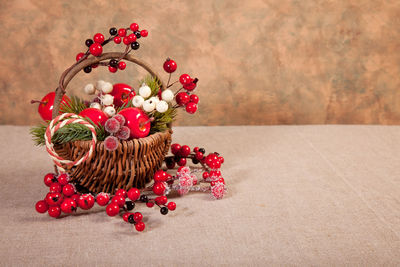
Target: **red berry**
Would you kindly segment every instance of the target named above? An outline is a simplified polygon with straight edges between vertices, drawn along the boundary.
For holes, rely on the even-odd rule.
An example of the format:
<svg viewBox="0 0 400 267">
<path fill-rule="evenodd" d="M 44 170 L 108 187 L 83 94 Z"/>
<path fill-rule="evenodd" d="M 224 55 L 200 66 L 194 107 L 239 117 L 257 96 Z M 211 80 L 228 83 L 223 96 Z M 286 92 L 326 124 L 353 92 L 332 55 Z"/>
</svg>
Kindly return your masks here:
<svg viewBox="0 0 400 267">
<path fill-rule="evenodd" d="M 136 23 L 132 23 L 130 26 L 130 28 L 133 32 L 138 31 L 139 27 L 140 26 Z"/>
<path fill-rule="evenodd" d="M 101 44 L 103 43 L 105 38 L 104 39 L 104 35 L 100 33 L 96 33 L 93 38 L 93 41 L 96 43 Z"/>
<path fill-rule="evenodd" d="M 63 198 L 61 194 L 59 193 L 48 193 L 45 198 L 46 203 L 50 206 L 57 206 L 61 204 L 63 200 Z"/>
<path fill-rule="evenodd" d="M 185 84 L 183 84 L 183 88 L 189 91 L 191 91 L 195 89 L 197 84 L 196 82 L 192 82 L 195 80 L 191 79 L 191 81 L 189 83 Z"/>
<path fill-rule="evenodd" d="M 155 200 L 157 204 L 162 205 L 166 204 L 168 200 L 166 196 L 160 196 L 155 199 Z"/>
<path fill-rule="evenodd" d="M 62 190 L 62 193 L 65 195 L 63 196 L 69 197 L 75 194 L 76 193 L 75 188 L 72 184 L 68 184 L 64 186 Z"/>
<path fill-rule="evenodd" d="M 84 194 L 80 196 L 78 203 L 80 208 L 82 208 L 84 210 L 88 210 L 93 207 L 95 202 L 95 198 L 90 194 Z"/>
<path fill-rule="evenodd" d="M 199 150 L 199 147 L 194 147 L 193 151 L 196 152 L 200 151 Z"/>
<path fill-rule="evenodd" d="M 176 95 L 176 101 L 178 105 L 183 106 L 187 104 L 190 100 L 190 99 L 189 95 L 185 92 L 181 92 Z"/>
<path fill-rule="evenodd" d="M 185 166 L 187 162 L 186 158 L 180 158 L 178 162 L 176 163 L 180 166 Z"/>
<path fill-rule="evenodd" d="M 128 222 L 128 217 L 134 213 L 126 212 L 123 214 L 123 220 L 126 222 Z"/>
<path fill-rule="evenodd" d="M 150 208 L 154 206 L 154 202 L 149 201 L 149 202 L 146 203 L 146 206 Z"/>
<path fill-rule="evenodd" d="M 140 212 L 136 212 L 135 214 L 134 212 L 134 221 L 137 222 L 137 223 L 142 221 L 143 217 L 143 216 Z"/>
<path fill-rule="evenodd" d="M 75 194 L 70 197 L 70 198 L 76 202 L 77 203 L 78 203 L 80 196 L 80 194 Z"/>
<path fill-rule="evenodd" d="M 212 170 L 213 171 L 210 171 L 209 175 L 212 177 L 220 177 L 221 175 L 221 171 L 217 170 L 216 171 Z"/>
<path fill-rule="evenodd" d="M 143 231 L 145 228 L 145 224 L 143 222 L 140 222 L 136 223 L 135 227 L 137 231 Z"/>
<path fill-rule="evenodd" d="M 85 54 L 81 52 L 82 53 L 78 53 L 76 56 L 76 61 L 79 61 Z"/>
<path fill-rule="evenodd" d="M 203 179 L 208 179 L 209 177 L 209 173 L 207 172 L 203 172 L 202 177 L 203 175 Z"/>
<path fill-rule="evenodd" d="M 62 186 L 57 182 L 53 183 L 52 183 L 49 188 L 49 192 L 52 193 L 61 193 L 62 189 Z"/>
<path fill-rule="evenodd" d="M 197 96 L 198 95 L 192 94 L 190 96 L 190 102 L 197 104 L 198 104 L 199 100 L 199 97 Z"/>
<path fill-rule="evenodd" d="M 120 207 L 123 207 L 125 203 L 125 199 L 124 197 L 119 195 L 118 197 L 117 195 L 115 196 L 111 199 L 111 203 L 115 203 L 116 204 Z"/>
<path fill-rule="evenodd" d="M 119 36 L 115 36 L 114 39 L 114 43 L 119 44 L 121 43 L 121 37 Z"/>
<path fill-rule="evenodd" d="M 177 65 L 175 61 L 170 59 L 168 59 L 164 62 L 163 66 L 164 70 L 168 73 L 172 73 L 177 69 Z"/>
<path fill-rule="evenodd" d="M 48 211 L 49 216 L 56 218 L 58 218 L 61 214 L 61 208 L 58 206 L 53 206 L 49 208 Z"/>
<path fill-rule="evenodd" d="M 167 173 L 162 170 L 158 170 L 154 175 L 154 181 L 157 182 L 165 182 L 167 179 Z"/>
<path fill-rule="evenodd" d="M 45 213 L 48 209 L 49 207 L 45 200 L 41 200 L 37 202 L 35 206 L 37 212 L 41 213 Z"/>
<path fill-rule="evenodd" d="M 117 204 L 113 203 L 109 204 L 106 208 L 106 212 L 108 216 L 116 216 L 119 212 L 120 208 Z"/>
<path fill-rule="evenodd" d="M 52 183 L 57 181 L 57 179 L 56 179 L 54 174 L 53 173 L 49 173 L 45 175 L 44 178 L 44 182 L 46 186 L 50 187 L 50 186 Z"/>
<path fill-rule="evenodd" d="M 98 194 L 96 198 L 96 203 L 97 201 L 98 205 L 103 206 L 107 205 L 109 203 L 110 197 L 107 193 L 101 193 L 99 194 Z"/>
<path fill-rule="evenodd" d="M 92 55 L 97 57 L 101 55 L 103 51 L 103 47 L 99 44 L 97 43 L 95 43 L 91 45 L 89 49 L 91 54 L 92 54 Z"/>
<path fill-rule="evenodd" d="M 118 68 L 121 70 L 124 70 L 126 67 L 126 63 L 122 61 L 121 60 L 118 64 Z"/>
<path fill-rule="evenodd" d="M 153 192 L 157 195 L 163 195 L 165 191 L 166 188 L 164 183 L 160 182 L 155 182 L 153 186 Z"/>
<path fill-rule="evenodd" d="M 199 152 L 196 152 L 195 157 L 198 161 L 199 160 L 203 159 L 204 156 L 203 153 Z"/>
<path fill-rule="evenodd" d="M 57 179 L 60 185 L 64 186 L 68 184 L 69 180 L 69 175 L 65 173 L 62 173 L 64 174 L 59 175 Z"/>
<path fill-rule="evenodd" d="M 123 189 L 118 189 L 115 193 L 116 196 L 121 196 L 125 198 L 127 197 L 127 191 Z"/>
<path fill-rule="evenodd" d="M 126 33 L 126 29 L 122 28 L 118 30 L 118 35 L 121 37 L 125 37 Z"/>
<path fill-rule="evenodd" d="M 126 45 L 128 45 L 132 42 L 130 42 L 128 37 L 124 37 L 123 39 L 123 43 Z"/>
<path fill-rule="evenodd" d="M 224 178 L 222 177 L 221 177 L 217 180 L 220 182 L 224 184 L 225 184 Z"/>
<path fill-rule="evenodd" d="M 182 74 L 179 79 L 180 83 L 183 85 L 190 83 L 192 81 L 190 76 L 187 74 Z"/>
<path fill-rule="evenodd" d="M 141 29 L 140 34 L 142 37 L 147 37 L 148 35 L 148 31 L 146 30 L 142 30 Z"/>
<path fill-rule="evenodd" d="M 169 202 L 167 205 L 168 209 L 172 211 L 176 209 L 176 203 L 174 202 Z"/>
<path fill-rule="evenodd" d="M 221 156 L 219 157 L 218 158 L 221 164 L 224 163 L 224 158 Z"/>
<path fill-rule="evenodd" d="M 176 144 L 172 144 L 171 147 L 171 153 L 175 155 L 177 155 L 179 152 L 181 148 L 180 144 L 174 143 Z"/>
<path fill-rule="evenodd" d="M 195 103 L 191 102 L 187 104 L 186 107 L 186 111 L 190 114 L 194 114 L 197 110 L 197 105 Z"/>
<path fill-rule="evenodd" d="M 131 34 L 127 37 L 130 44 L 131 43 L 136 42 L 137 38 L 135 34 L 131 33 L 133 34 Z"/>
<path fill-rule="evenodd" d="M 140 195 L 140 191 L 136 188 L 131 188 L 127 193 L 128 198 L 132 201 L 135 201 L 139 199 Z"/>
<path fill-rule="evenodd" d="M 180 150 L 178 155 L 182 157 L 186 157 L 190 154 L 191 150 L 189 146 L 185 145 L 183 146 L 182 146 Z"/>
<path fill-rule="evenodd" d="M 110 66 L 108 68 L 111 73 L 113 73 L 117 72 L 118 69 L 114 67 Z"/>
<path fill-rule="evenodd" d="M 62 212 L 67 213 L 67 214 L 71 213 L 76 210 L 77 206 L 76 202 L 70 198 L 65 198 L 60 207 Z"/>
</svg>

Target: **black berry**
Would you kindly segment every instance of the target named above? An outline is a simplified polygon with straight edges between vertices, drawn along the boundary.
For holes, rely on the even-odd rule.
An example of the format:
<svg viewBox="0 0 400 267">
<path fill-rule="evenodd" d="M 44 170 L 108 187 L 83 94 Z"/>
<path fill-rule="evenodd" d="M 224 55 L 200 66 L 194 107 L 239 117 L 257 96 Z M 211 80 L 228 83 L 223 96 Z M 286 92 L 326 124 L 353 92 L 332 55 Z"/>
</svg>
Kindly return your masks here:
<svg viewBox="0 0 400 267">
<path fill-rule="evenodd" d="M 133 216 L 132 214 L 128 216 L 128 222 L 132 224 L 135 224 L 134 218 L 134 214 Z"/>
<path fill-rule="evenodd" d="M 88 48 L 89 47 L 95 42 L 91 39 L 87 39 L 85 42 L 85 44 Z"/>
<path fill-rule="evenodd" d="M 140 45 L 138 42 L 134 42 L 131 44 L 131 48 L 134 50 L 135 50 L 139 49 Z"/>
<path fill-rule="evenodd" d="M 88 66 L 84 68 L 84 72 L 86 73 L 90 73 L 92 71 L 92 67 L 90 66 Z"/>
<path fill-rule="evenodd" d="M 141 35 L 139 31 L 135 31 L 134 33 L 136 36 L 138 40 L 141 36 Z"/>
<path fill-rule="evenodd" d="M 149 201 L 148 200 L 148 197 L 146 195 L 142 195 L 141 197 L 140 195 L 140 201 L 145 202 Z"/>
<path fill-rule="evenodd" d="M 204 154 L 205 154 L 205 149 L 204 148 L 200 148 L 199 151 L 200 152 Z"/>
<path fill-rule="evenodd" d="M 193 165 L 194 164 L 198 164 L 199 162 L 200 161 L 195 158 L 192 158 Z"/>
<path fill-rule="evenodd" d="M 118 66 L 118 61 L 116 59 L 112 59 L 109 61 L 109 65 L 115 68 L 119 67 Z"/>
<path fill-rule="evenodd" d="M 109 32 L 112 36 L 117 35 L 118 32 L 116 28 L 114 27 L 112 28 L 111 29 L 110 27 Z"/>
<path fill-rule="evenodd" d="M 168 208 L 167 207 L 163 207 L 160 209 L 160 213 L 163 215 L 169 214 L 168 213 Z"/>
<path fill-rule="evenodd" d="M 125 202 L 128 211 L 130 211 L 134 209 L 135 205 L 135 203 L 131 201 L 126 201 L 126 204 Z"/>
</svg>

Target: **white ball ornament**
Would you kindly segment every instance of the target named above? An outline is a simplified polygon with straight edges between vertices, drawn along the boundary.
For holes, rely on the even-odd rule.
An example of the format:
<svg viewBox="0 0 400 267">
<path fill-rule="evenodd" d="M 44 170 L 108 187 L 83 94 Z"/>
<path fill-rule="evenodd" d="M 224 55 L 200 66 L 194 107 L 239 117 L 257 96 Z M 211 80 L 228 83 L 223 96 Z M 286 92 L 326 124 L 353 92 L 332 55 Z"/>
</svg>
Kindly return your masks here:
<svg viewBox="0 0 400 267">
<path fill-rule="evenodd" d="M 112 105 L 113 103 L 114 98 L 113 96 L 109 94 L 104 94 L 106 95 L 103 95 L 101 100 L 103 105 L 108 106 L 108 105 Z"/>
<path fill-rule="evenodd" d="M 174 94 L 171 90 L 167 89 L 163 91 L 161 95 L 162 100 L 166 101 L 167 102 L 171 102 L 174 98 Z"/>
<path fill-rule="evenodd" d="M 143 110 L 147 112 L 151 112 L 155 109 L 155 105 L 154 101 L 153 101 L 149 99 L 149 100 L 144 101 L 143 106 Z"/>
<path fill-rule="evenodd" d="M 141 87 L 139 89 L 139 95 L 143 97 L 144 98 L 148 98 L 151 94 L 151 89 L 147 84 L 143 83 Z"/>
<path fill-rule="evenodd" d="M 116 113 L 116 111 L 114 107 L 110 106 L 106 107 L 103 109 L 103 111 L 107 116 L 111 117 L 115 115 Z"/>
<path fill-rule="evenodd" d="M 157 105 L 158 102 L 160 102 L 160 99 L 156 96 L 151 97 L 149 100 L 151 100 Z"/>
<path fill-rule="evenodd" d="M 168 103 L 166 101 L 162 100 L 160 101 L 156 104 L 156 110 L 161 113 L 163 113 L 167 111 L 168 109 Z"/>
<path fill-rule="evenodd" d="M 145 100 L 144 99 L 142 96 L 136 95 L 132 100 L 132 104 L 136 107 L 142 107 L 143 104 Z"/>
<path fill-rule="evenodd" d="M 90 108 L 94 108 L 99 109 L 101 110 L 101 106 L 100 103 L 94 102 L 90 104 Z"/>
<path fill-rule="evenodd" d="M 113 89 L 113 85 L 112 84 L 108 82 L 105 82 L 101 84 L 101 88 L 100 89 L 103 93 L 107 94 L 111 93 Z"/>
<path fill-rule="evenodd" d="M 93 84 L 87 84 L 84 88 L 84 92 L 89 95 L 93 95 L 94 94 L 96 90 Z"/>
<path fill-rule="evenodd" d="M 106 81 L 100 80 L 99 79 L 96 83 L 96 86 L 95 84 L 96 89 L 101 90 L 102 86 L 105 82 Z"/>
</svg>

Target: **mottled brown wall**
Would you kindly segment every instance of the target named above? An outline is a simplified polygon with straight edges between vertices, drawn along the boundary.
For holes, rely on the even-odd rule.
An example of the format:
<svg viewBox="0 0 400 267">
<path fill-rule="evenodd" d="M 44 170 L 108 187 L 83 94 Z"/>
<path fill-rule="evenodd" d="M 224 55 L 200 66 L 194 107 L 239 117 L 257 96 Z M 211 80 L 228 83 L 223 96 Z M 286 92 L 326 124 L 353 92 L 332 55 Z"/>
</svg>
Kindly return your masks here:
<svg viewBox="0 0 400 267">
<path fill-rule="evenodd" d="M 84 49 L 83 41 L 96 32 L 106 32 L 110 26 L 125 26 L 135 21 L 150 31 L 149 37 L 143 41 L 137 56 L 147 61 L 161 72 L 163 60 L 169 55 L 179 63 L 179 70 L 193 74 L 200 78 L 198 93 L 202 100 L 199 113 L 193 117 L 183 113 L 177 123 L 181 125 L 281 124 L 350 123 L 400 124 L 400 0 L 342 0 L 334 1 L 302 0 L 257 0 L 235 1 L 221 0 L 183 1 L 162 1 L 158 0 L 126 1 L 99 0 L 95 1 L 58 1 L 0 0 L 0 16 L 1 57 L 0 62 L 0 124 L 32 124 L 40 121 L 33 106 L 28 105 L 29 100 L 38 98 L 56 87 L 59 76 L 64 69 L 73 63 L 76 53 Z M 116 75 L 110 74 L 106 69 L 94 71 L 91 75 L 80 74 L 71 84 L 72 92 L 78 92 L 85 83 L 101 79 L 133 83 L 137 87 L 137 79 L 141 77 L 135 68 L 129 65 L 127 70 Z"/>
</svg>

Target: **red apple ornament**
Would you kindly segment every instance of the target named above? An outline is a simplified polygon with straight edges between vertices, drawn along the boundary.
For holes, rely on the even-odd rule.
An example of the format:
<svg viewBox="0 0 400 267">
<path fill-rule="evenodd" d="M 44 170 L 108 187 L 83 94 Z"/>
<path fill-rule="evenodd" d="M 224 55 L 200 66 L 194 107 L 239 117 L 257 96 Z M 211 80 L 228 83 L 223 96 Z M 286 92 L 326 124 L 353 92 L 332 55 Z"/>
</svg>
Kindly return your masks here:
<svg viewBox="0 0 400 267">
<path fill-rule="evenodd" d="M 96 108 L 87 108 L 85 109 L 79 113 L 79 116 L 86 117 L 84 118 L 89 118 L 94 124 L 99 125 L 104 125 L 108 118 L 108 116 L 102 111 Z"/>
<path fill-rule="evenodd" d="M 136 94 L 132 87 L 126 84 L 123 83 L 113 84 L 113 89 L 111 93 L 114 97 L 114 105 L 118 107 L 120 107 L 125 104 L 129 102 Z"/>
<path fill-rule="evenodd" d="M 32 100 L 31 103 L 40 103 L 38 108 L 38 112 L 44 121 L 48 121 L 52 119 L 52 114 L 54 103 L 55 96 L 55 92 L 51 92 L 44 96 L 41 101 Z M 63 105 L 67 105 L 71 101 L 69 97 L 65 95 L 64 95 L 61 102 L 60 107 L 61 110 Z"/>
<path fill-rule="evenodd" d="M 126 108 L 117 113 L 125 117 L 125 126 L 127 126 L 130 130 L 130 138 L 142 138 L 148 136 L 150 131 L 151 123 L 148 116 L 140 109 L 131 107 L 132 108 Z"/>
</svg>

